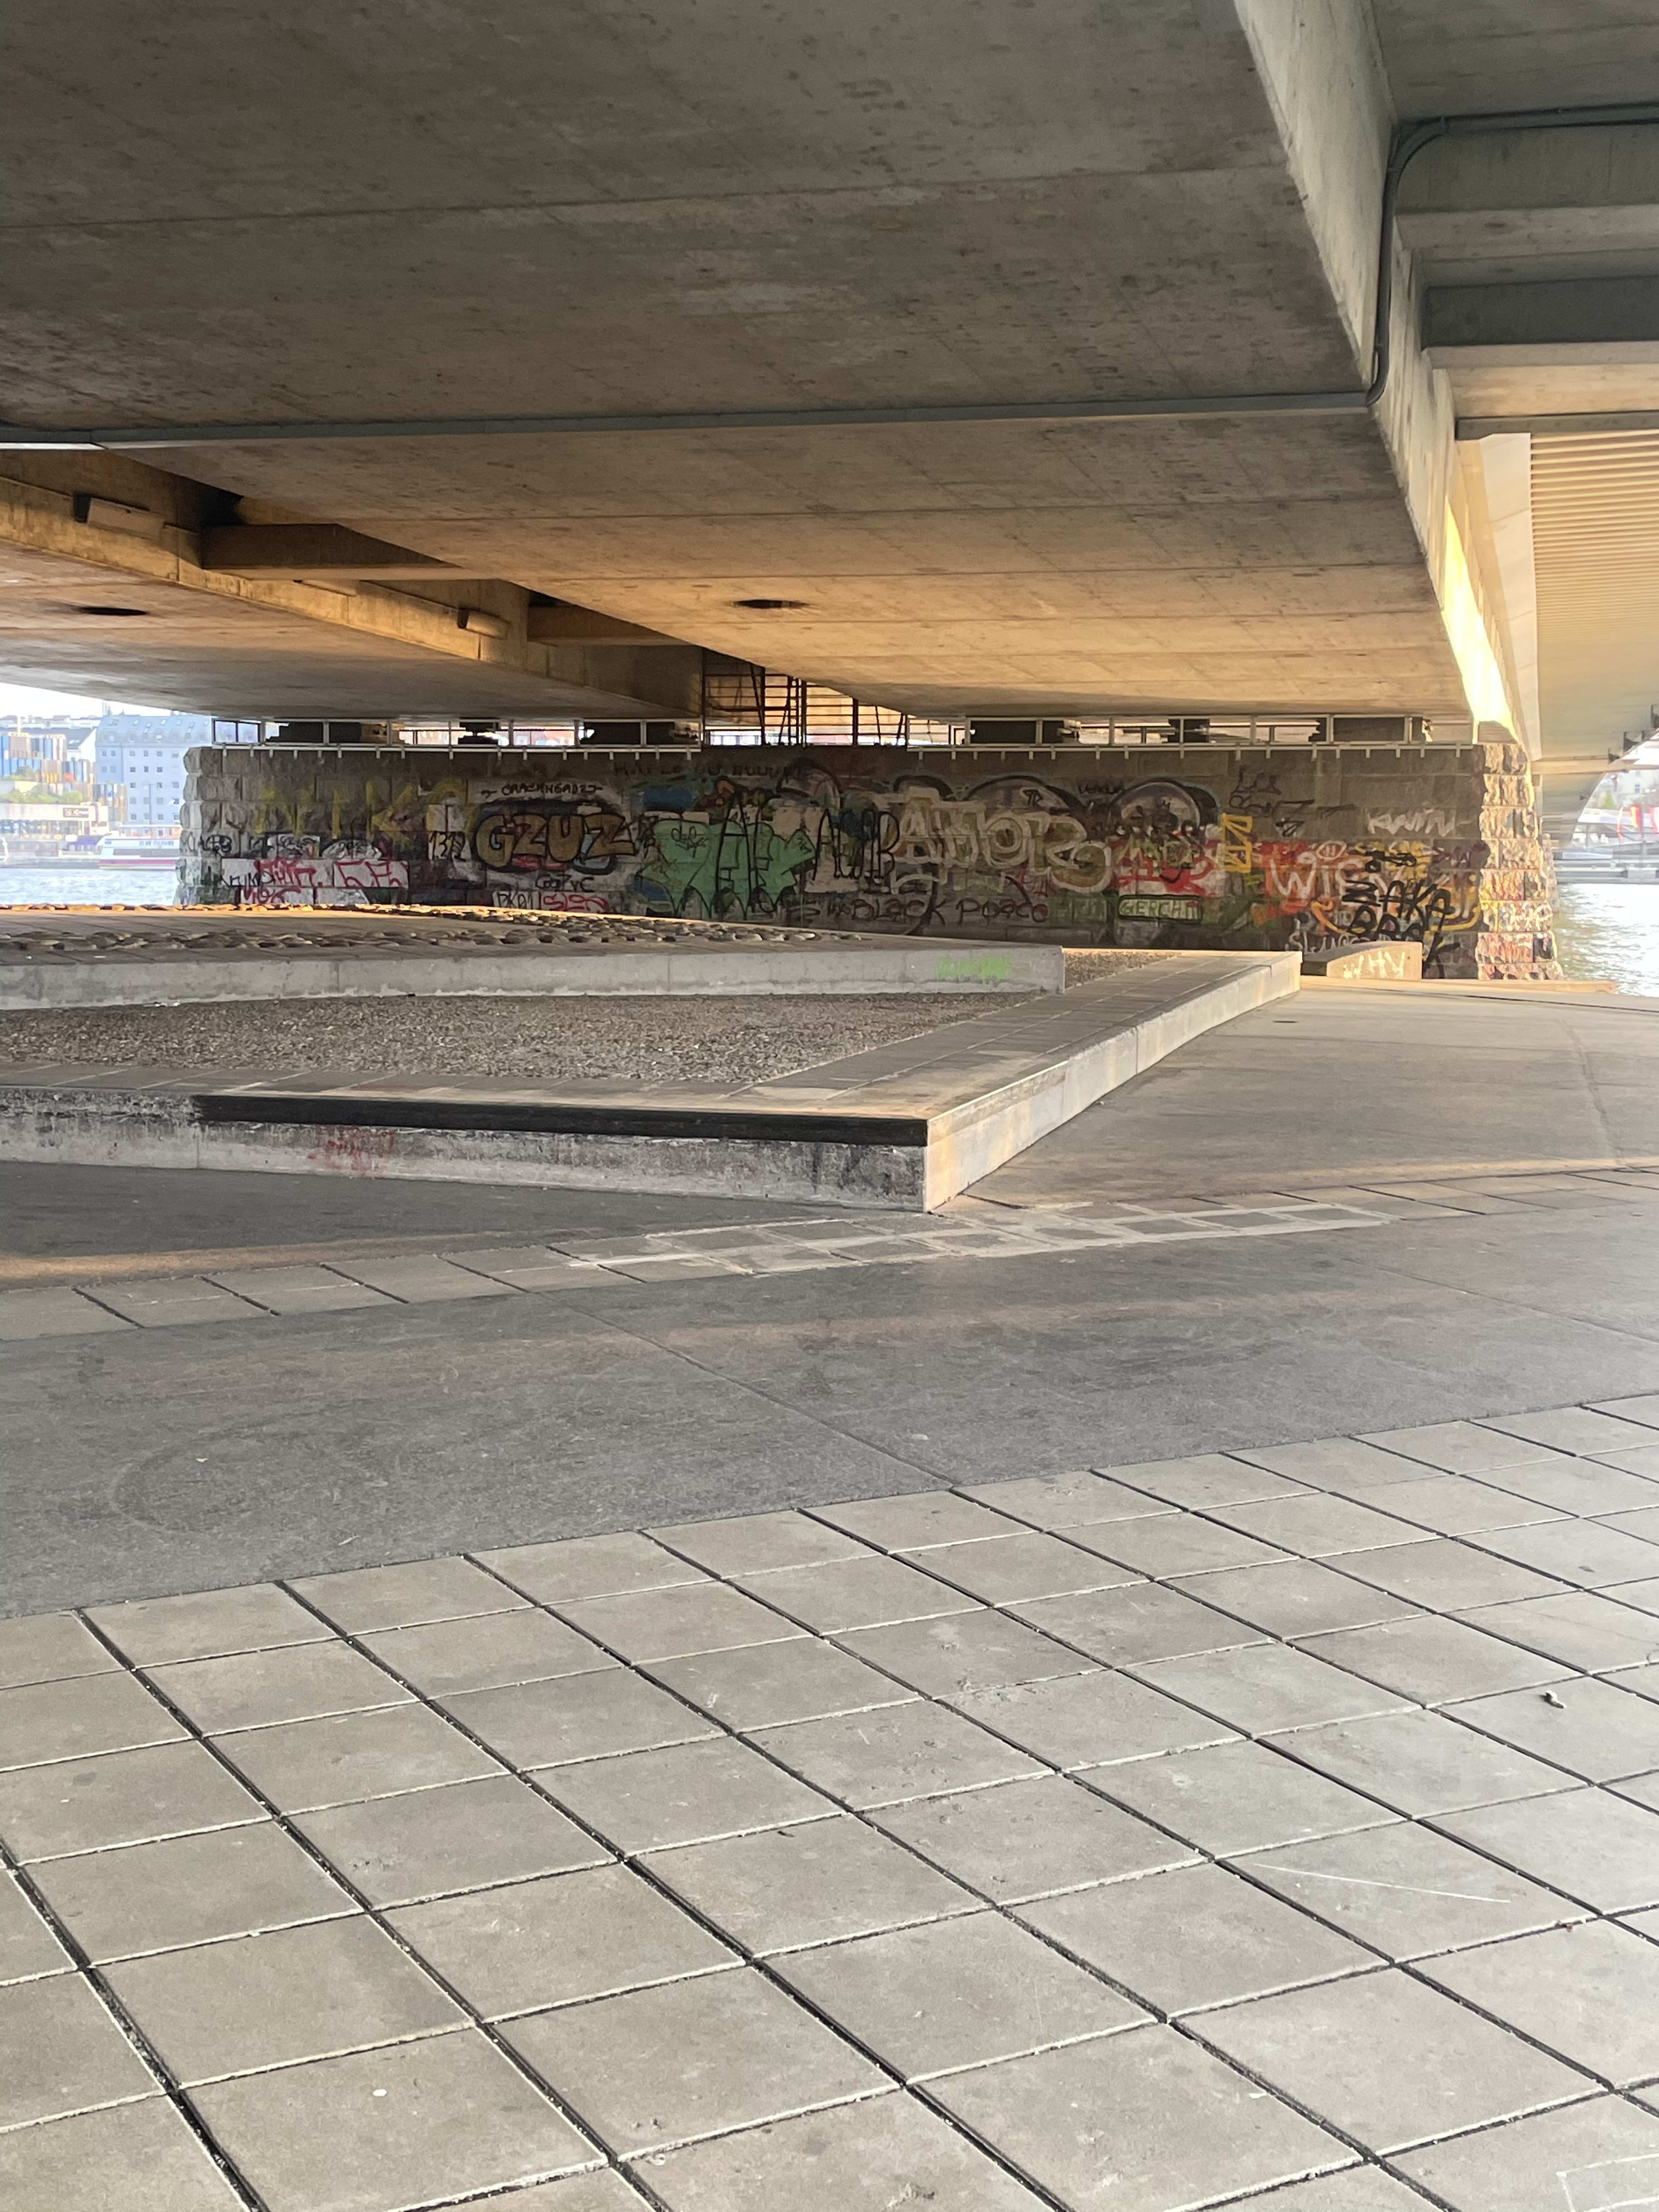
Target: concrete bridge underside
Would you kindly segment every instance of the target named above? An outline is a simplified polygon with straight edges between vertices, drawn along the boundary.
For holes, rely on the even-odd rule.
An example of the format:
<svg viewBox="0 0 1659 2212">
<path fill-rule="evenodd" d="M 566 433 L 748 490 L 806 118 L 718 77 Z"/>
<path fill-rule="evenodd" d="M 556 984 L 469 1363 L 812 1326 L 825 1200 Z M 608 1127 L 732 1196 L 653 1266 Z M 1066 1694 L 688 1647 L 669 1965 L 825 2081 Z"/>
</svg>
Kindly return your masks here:
<svg viewBox="0 0 1659 2212">
<path fill-rule="evenodd" d="M 257 1 L 204 19 L 24 8 L 15 41 L 0 404 L 11 422 L 86 444 L 0 454 L 0 520 L 18 616 L 0 616 L 0 663 L 24 678 L 242 713 L 684 714 L 699 647 L 713 647 L 916 712 L 1103 714 L 1116 708 L 1407 713 L 1510 726 L 1544 762 L 1553 801 L 1569 813 L 1653 693 L 1651 567 L 1594 534 L 1564 555 L 1557 514 L 1563 428 L 1596 440 L 1600 492 L 1637 483 L 1659 419 L 1659 129 L 1642 119 L 1446 137 L 1410 165 L 1393 229 L 1389 386 L 1370 410 L 1385 165 L 1399 118 L 1659 99 L 1659 25 L 1621 0 L 1488 5 L 1450 29 L 1422 0 L 1061 1 L 1039 12 L 982 0 L 941 29 L 857 0 L 830 17 L 733 1 L 668 19 L 630 0 L 588 0 L 549 21 L 526 0 L 374 15 Z M 382 553 L 284 571 L 234 533 L 343 524 Z M 565 428 L 433 437 L 422 428 L 454 420 L 560 420 Z M 1115 405 L 1146 400 L 1197 412 L 1112 419 Z M 304 434 L 392 421 L 407 435 Z"/>
</svg>

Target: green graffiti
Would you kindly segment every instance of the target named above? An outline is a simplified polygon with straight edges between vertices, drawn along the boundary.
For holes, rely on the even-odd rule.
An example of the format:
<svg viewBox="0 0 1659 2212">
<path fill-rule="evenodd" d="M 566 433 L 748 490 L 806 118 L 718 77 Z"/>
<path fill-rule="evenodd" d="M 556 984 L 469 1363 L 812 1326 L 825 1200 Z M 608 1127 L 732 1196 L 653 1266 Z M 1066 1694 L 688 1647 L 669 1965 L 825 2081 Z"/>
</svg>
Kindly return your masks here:
<svg viewBox="0 0 1659 2212">
<path fill-rule="evenodd" d="M 943 981 L 992 981 L 1007 979 L 1012 972 L 1012 962 L 1005 956 L 987 955 L 955 957 L 941 956 L 936 963 L 935 979 Z"/>
<path fill-rule="evenodd" d="M 812 865 L 815 847 L 803 830 L 781 838 L 765 818 L 750 821 L 735 811 L 714 821 L 683 817 L 659 817 L 651 825 L 652 848 L 644 874 L 677 913 L 716 917 L 773 912 L 795 890 L 800 874 Z"/>
</svg>

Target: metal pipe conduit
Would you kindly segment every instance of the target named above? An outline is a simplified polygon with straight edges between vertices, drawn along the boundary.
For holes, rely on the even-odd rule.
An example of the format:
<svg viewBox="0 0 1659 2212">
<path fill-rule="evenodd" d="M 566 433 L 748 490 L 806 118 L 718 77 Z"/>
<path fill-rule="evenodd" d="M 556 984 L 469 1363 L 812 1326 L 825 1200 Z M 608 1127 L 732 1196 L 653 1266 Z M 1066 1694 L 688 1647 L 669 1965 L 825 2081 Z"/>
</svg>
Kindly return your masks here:
<svg viewBox="0 0 1659 2212">
<path fill-rule="evenodd" d="M 1383 178 L 1370 382 L 1364 390 L 817 409 L 768 409 L 640 415 L 495 416 L 56 428 L 0 424 L 0 451 L 137 451 L 210 445 L 323 441 L 742 431 L 746 429 L 850 428 L 1009 422 L 1103 422 L 1292 414 L 1357 414 L 1374 410 L 1387 390 L 1392 369 L 1391 323 L 1395 210 L 1401 179 L 1417 154 L 1442 137 L 1504 132 L 1659 124 L 1659 101 L 1622 105 L 1453 114 L 1401 123 L 1395 130 Z M 1594 413 L 1571 419 L 1594 426 L 1603 418 Z M 1620 426 L 1645 426 L 1621 415 Z"/>
</svg>

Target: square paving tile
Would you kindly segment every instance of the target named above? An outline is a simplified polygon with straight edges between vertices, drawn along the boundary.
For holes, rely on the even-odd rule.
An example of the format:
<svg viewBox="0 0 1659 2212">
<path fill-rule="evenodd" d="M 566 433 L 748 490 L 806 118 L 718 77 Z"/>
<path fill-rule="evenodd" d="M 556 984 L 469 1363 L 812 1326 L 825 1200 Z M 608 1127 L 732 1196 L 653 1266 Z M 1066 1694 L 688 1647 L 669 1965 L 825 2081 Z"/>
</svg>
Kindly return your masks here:
<svg viewBox="0 0 1659 2212">
<path fill-rule="evenodd" d="M 734 1729 L 744 1729 L 908 1701 L 915 1693 L 832 1645 L 812 1637 L 652 1663 L 649 1672 L 676 1693 Z"/>
<path fill-rule="evenodd" d="M 1176 1507 L 1207 1511 L 1249 1501 L 1304 1494 L 1304 1486 L 1246 1461 L 1221 1454 L 1205 1454 L 1185 1458 L 1137 1463 L 1109 1470 L 1115 1480 Z"/>
<path fill-rule="evenodd" d="M 781 1640 L 802 1632 L 793 1622 L 725 1584 L 709 1583 L 685 1587 L 568 1601 L 562 1608 L 577 1627 L 629 1660 L 644 1662 Z"/>
<path fill-rule="evenodd" d="M 132 1663 L 145 1666 L 325 1639 L 333 1632 L 274 1583 L 258 1585 L 90 1608 L 88 1615 Z"/>
<path fill-rule="evenodd" d="M 890 2212 L 914 2205 L 933 2212 L 1040 2212 L 1042 2201 L 932 2112 L 902 2094 L 869 2099 L 689 2147 L 650 2161 L 651 2188 L 673 2212 L 775 2212 L 785 2203 L 801 2212 Z"/>
<path fill-rule="evenodd" d="M 486 2017 L 507 2016 L 735 1966 L 736 1955 L 633 1871 L 613 1864 L 398 1909 L 388 1916 L 399 1934 Z"/>
<path fill-rule="evenodd" d="M 1610 1587 L 1605 1594 L 1624 1604 L 1652 1613 L 1659 1614 L 1659 1576 L 1638 1582 L 1621 1583 Z"/>
<path fill-rule="evenodd" d="M 1598 1522 L 1576 1517 L 1504 1531 L 1486 1531 L 1480 1538 L 1483 1547 L 1564 1582 L 1595 1589 L 1659 1574 L 1659 1546 Z"/>
<path fill-rule="evenodd" d="M 763 1977 L 749 1969 L 628 1992 L 581 2008 L 540 2014 L 514 2022 L 507 2038 L 600 2140 L 620 2154 L 635 2155 L 879 2090 L 886 2081 L 880 2071 Z"/>
<path fill-rule="evenodd" d="M 792 1620 L 823 1634 L 971 1610 L 975 1601 L 957 1589 L 898 1559 L 874 1554 L 860 1559 L 744 1577 L 744 1587 Z"/>
<path fill-rule="evenodd" d="M 125 1320 L 143 1328 L 265 1319 L 259 1310 L 216 1285 L 200 1278 L 161 1278 L 100 1283 L 94 1289 L 97 1302 Z"/>
<path fill-rule="evenodd" d="M 1346 2147 L 1169 2027 L 1152 2027 L 946 2077 L 933 2085 L 933 2094 L 1030 2178 L 1077 2212 L 1170 2212 L 1342 2162 Z"/>
<path fill-rule="evenodd" d="M 1638 1510 L 1655 1504 L 1654 1484 L 1636 1474 L 1589 1461 L 1564 1459 L 1548 1463 L 1530 1463 L 1492 1477 L 1505 1488 L 1568 1515 L 1599 1516 L 1616 1511 Z"/>
<path fill-rule="evenodd" d="M 151 2095 L 159 2085 L 88 1983 L 76 1975 L 56 1975 L 0 1988 L 0 2130 Z"/>
<path fill-rule="evenodd" d="M 1603 2212 L 1606 2207 L 1651 2205 L 1659 2197 L 1659 2117 L 1616 2098 L 1603 2096 L 1401 2154 L 1396 2161 L 1401 2172 L 1434 2192 L 1433 2200 L 1463 2212 Z"/>
<path fill-rule="evenodd" d="M 1286 1553 L 1252 1536 L 1194 1514 L 1172 1512 L 1074 1532 L 1069 1539 L 1074 1544 L 1085 1544 L 1136 1577 L 1167 1578 L 1282 1560 Z"/>
<path fill-rule="evenodd" d="M 1571 1679 L 1547 1690 L 1527 1690 L 1449 1706 L 1449 1715 L 1585 1779 L 1600 1783 L 1659 1771 L 1659 1706 L 1618 1686 L 1617 1677 Z"/>
<path fill-rule="evenodd" d="M 0 1620 L 0 1689 L 31 1683 L 85 1677 L 116 1670 L 120 1663 L 81 1621 L 67 1613 Z"/>
<path fill-rule="evenodd" d="M 951 1698 L 959 1711 L 1052 1765 L 1065 1769 L 1085 1768 L 1232 1740 L 1233 1732 L 1224 1725 L 1121 1674 L 1095 1668 L 1056 1680 L 1006 1685 Z"/>
<path fill-rule="evenodd" d="M 1596 1401 L 1593 1409 L 1649 1427 L 1659 1428 L 1659 1393 L 1648 1393 L 1613 1400 Z"/>
<path fill-rule="evenodd" d="M 387 1306 L 394 1301 L 323 1266 L 296 1265 L 215 1270 L 206 1279 L 271 1314 L 284 1316 Z"/>
<path fill-rule="evenodd" d="M 185 1734 L 162 1704 L 131 1675 L 123 1673 L 23 1686 L 0 1691 L 0 1770 L 181 1740 Z"/>
<path fill-rule="evenodd" d="M 73 1962 L 50 1926 L 23 1893 L 15 1877 L 0 1871 L 0 1985 L 66 1971 Z"/>
<path fill-rule="evenodd" d="M 444 1701 L 456 1718 L 513 1766 L 533 1768 L 686 1741 L 718 1733 L 712 1723 L 665 1692 L 627 1670 L 615 1669 L 459 1694 Z"/>
<path fill-rule="evenodd" d="M 1238 1861 L 1241 1870 L 1399 1962 L 1564 1923 L 1580 1915 L 1583 1909 L 1417 1823 L 1398 1821 L 1358 1832 L 1310 1839 L 1250 1855 Z"/>
<path fill-rule="evenodd" d="M 1402 1522 L 1449 1536 L 1544 1523 L 1564 1517 L 1557 1509 L 1496 1486 L 1501 1476 L 1488 1481 L 1448 1474 L 1389 1488 L 1388 1513 Z"/>
<path fill-rule="evenodd" d="M 1291 1638 L 1408 1615 L 1416 1609 L 1404 1601 L 1319 1561 L 1297 1559 L 1194 1577 L 1180 1585 L 1191 1595 L 1273 1636 Z"/>
<path fill-rule="evenodd" d="M 1346 1571 L 1355 1577 L 1427 1607 L 1445 1610 L 1488 1606 L 1554 1595 L 1561 1586 L 1556 1580 L 1506 1559 L 1494 1558 L 1456 1539 L 1434 1538 L 1355 1554 L 1344 1560 Z"/>
<path fill-rule="evenodd" d="M 104 1332 L 127 1332 L 133 1324 L 70 1287 L 51 1286 L 0 1292 L 0 1340 L 20 1340 Z"/>
<path fill-rule="evenodd" d="M 1362 2167 L 1352 2167 L 1240 2201 L 1237 2212 L 1422 2212 L 1423 2197 L 1373 2165 Z"/>
<path fill-rule="evenodd" d="M 1600 1790 L 1589 1789 L 1446 1814 L 1436 1825 L 1523 1873 L 1604 1913 L 1633 1911 L 1659 1904 L 1659 1814 Z"/>
<path fill-rule="evenodd" d="M 1010 1608 L 1030 1625 L 1109 1666 L 1133 1664 L 1197 1652 L 1221 1650 L 1260 1639 L 1261 1632 L 1173 1589 L 1147 1582 L 1085 1595 L 1030 1601 Z"/>
<path fill-rule="evenodd" d="M 213 2135 L 258 2191 L 269 2212 L 392 2212 L 533 2180 L 597 2162 L 597 2153 L 507 2057 L 476 2031 L 470 2030 L 213 2084 L 193 2091 L 191 2100 Z"/>
<path fill-rule="evenodd" d="M 464 1620 L 407 1627 L 367 1636 L 363 1642 L 384 1663 L 427 1696 L 443 1697 L 456 1692 L 597 1671 L 618 1663 L 589 1640 L 543 1611 L 528 1608 Z"/>
<path fill-rule="evenodd" d="M 827 1563 L 837 1559 L 869 1556 L 869 1547 L 839 1530 L 794 1510 L 786 1510 L 717 1520 L 677 1524 L 652 1529 L 651 1536 L 710 1571 L 722 1576 Z"/>
<path fill-rule="evenodd" d="M 478 1553 L 481 1563 L 536 1601 L 557 1605 L 573 1599 L 664 1588 L 708 1580 L 705 1572 L 638 1532 L 623 1532 Z"/>
<path fill-rule="evenodd" d="M 866 1808 L 1010 1779 L 1036 1771 L 1036 1762 L 955 1712 L 925 1701 L 754 1732 L 756 1741 L 772 1756 L 810 1783 L 855 1808 Z"/>
<path fill-rule="evenodd" d="M 462 2021 L 460 2008 L 377 1926 L 360 1915 L 121 1961 L 106 1969 L 113 1993 L 179 2081 L 188 2084 L 444 2030 Z"/>
<path fill-rule="evenodd" d="M 1583 1407 L 1571 1407 L 1520 1415 L 1491 1419 L 1481 1425 L 1504 1435 L 1575 1454 L 1630 1448 L 1653 1441 L 1644 1424 L 1628 1421 Z"/>
<path fill-rule="evenodd" d="M 1235 1650 L 1200 1653 L 1136 1668 L 1146 1681 L 1194 1705 L 1246 1733 L 1269 1733 L 1355 1717 L 1397 1707 L 1401 1699 L 1303 1652 L 1278 1644 L 1261 1643 Z"/>
<path fill-rule="evenodd" d="M 158 2095 L 140 2101 L 0 2135 L 0 2203 L 26 2208 L 49 2208 L 52 2212 L 238 2212 L 244 2203 L 177 2110 Z"/>
<path fill-rule="evenodd" d="M 1236 1740 L 1166 1757 L 1139 1759 L 1091 1772 L 1087 1778 L 1092 1787 L 1206 1850 L 1226 1856 L 1306 1838 L 1374 1826 L 1395 1817 L 1387 1810 L 1262 1745 Z"/>
<path fill-rule="evenodd" d="M 524 1783 L 503 1775 L 331 1808 L 296 1816 L 295 1825 L 356 1889 L 377 1906 L 401 1904 L 606 1863 L 611 1854 Z"/>
<path fill-rule="evenodd" d="M 1052 1534 L 1028 1531 L 1017 1534 L 930 1547 L 925 1561 L 927 1571 L 987 1603 L 996 1604 L 1018 1600 L 1099 1589 L 1139 1579 L 1138 1574 L 1094 1552 Z"/>
<path fill-rule="evenodd" d="M 186 1741 L 0 1774 L 0 1838 L 25 1861 L 152 1839 L 263 1818 L 262 1808 L 204 1747 Z"/>
<path fill-rule="evenodd" d="M 823 2011 L 910 2081 L 1106 2033 L 1146 2021 L 1146 2013 L 1000 1915 L 986 1912 L 792 1954 L 779 1961 L 778 1972 Z"/>
<path fill-rule="evenodd" d="M 550 1795 L 623 1853 L 707 1840 L 831 1815 L 836 1808 L 744 1743 L 721 1737 L 548 1769 L 544 1779 Z"/>
<path fill-rule="evenodd" d="M 1497 1428 L 1464 1420 L 1370 1434 L 1362 1440 L 1450 1474 L 1474 1476 L 1524 1463 L 1549 1461 L 1555 1455 L 1552 1449 Z"/>
<path fill-rule="evenodd" d="M 1063 1529 L 1121 1518 L 1164 1514 L 1171 1510 L 1169 1501 L 1112 1479 L 1085 1470 L 1054 1476 L 1016 1479 L 962 1486 L 963 1495 L 1018 1520 L 1044 1529 Z"/>
<path fill-rule="evenodd" d="M 217 1737 L 215 1744 L 238 1771 L 283 1812 L 303 1811 L 500 1771 L 496 1763 L 427 1708 L 413 1703 L 240 1731 Z"/>
<path fill-rule="evenodd" d="M 605 2169 L 542 2184 L 516 2193 L 496 2207 L 496 2212 L 647 2212 L 647 2201 L 613 2169 Z"/>
<path fill-rule="evenodd" d="M 375 1289 L 400 1302 L 412 1304 L 510 1294 L 508 1287 L 433 1255 L 386 1257 L 365 1261 L 336 1262 L 343 1276 Z"/>
<path fill-rule="evenodd" d="M 1283 1739 L 1279 1747 L 1347 1786 L 1355 1788 L 1413 1818 L 1572 1788 L 1571 1778 L 1504 1744 L 1492 1742 L 1438 1713 L 1407 1710 L 1298 1730 Z"/>
<path fill-rule="evenodd" d="M 1339 1437 L 1237 1453 L 1246 1462 L 1277 1473 L 1316 1488 L 1328 1489 L 1345 1494 L 1351 1489 L 1365 1493 L 1416 1478 L 1419 1463 L 1391 1450 L 1358 1438 Z"/>
<path fill-rule="evenodd" d="M 1560 1663 L 1460 1621 L 1425 1614 L 1398 1621 L 1307 1639 L 1303 1650 L 1413 1701 L 1435 1705 L 1482 1692 L 1525 1688 L 1560 1680 L 1568 1672 Z"/>
<path fill-rule="evenodd" d="M 1192 1850 L 1069 1779 L 1042 1776 L 889 1808 L 872 1816 L 878 1826 L 963 1882 L 1003 1905 L 1146 1873 L 1188 1861 Z"/>
<path fill-rule="evenodd" d="M 1659 1625 L 1644 1610 L 1620 1604 L 1613 1595 L 1582 1591 L 1477 1609 L 1466 1615 L 1468 1624 L 1540 1653 L 1571 1668 L 1596 1672 L 1643 1666 L 1659 1657 Z"/>
<path fill-rule="evenodd" d="M 1188 1865 L 1129 1882 L 1079 1890 L 1022 1905 L 1017 1916 L 1160 2011 L 1173 2014 L 1231 2002 L 1363 1969 L 1373 1964 L 1370 1953 L 1220 1865 Z"/>
<path fill-rule="evenodd" d="M 816 1516 L 859 1540 L 888 1551 L 905 1551 L 1018 1533 L 1018 1524 L 973 1498 L 939 1489 L 814 1508 Z"/>
<path fill-rule="evenodd" d="M 842 1817 L 656 1854 L 648 1862 L 654 1875 L 744 1948 L 758 1955 L 893 1928 L 977 1908 L 980 1900 L 897 1844 L 852 1818 Z"/>
<path fill-rule="evenodd" d="M 1425 1962 L 1426 1977 L 1523 2033 L 1534 2041 L 1618 2087 L 1659 2076 L 1659 1945 L 1607 1922 L 1594 1922 L 1530 1934 Z"/>
<path fill-rule="evenodd" d="M 50 1905 L 93 1961 L 102 1961 L 351 1914 L 357 1910 L 355 1901 L 274 1823 L 260 1823 L 46 1862 L 35 1869 L 35 1879 Z"/>
<path fill-rule="evenodd" d="M 463 1558 L 451 1557 L 295 1579 L 292 1589 L 339 1629 L 355 1633 L 502 1612 L 524 1606 L 525 1598 Z"/>
<path fill-rule="evenodd" d="M 1395 1969 L 1269 1996 L 1204 2016 L 1202 2035 L 1243 2065 L 1370 2150 L 1385 2152 L 1508 2118 L 1583 2094 L 1586 2077 Z"/>
<path fill-rule="evenodd" d="M 168 1664 L 149 1670 L 154 1685 L 206 1734 L 321 1717 L 407 1702 L 410 1694 L 395 1680 L 340 1641 L 332 1641 Z"/>
<path fill-rule="evenodd" d="M 904 1622 L 845 1633 L 842 1640 L 847 1650 L 914 1688 L 936 1698 L 957 1698 L 994 1687 L 1079 1674 L 1091 1668 L 1087 1658 L 996 1611 L 977 1610 L 926 1620 Z"/>
<path fill-rule="evenodd" d="M 1358 1501 L 1328 1493 L 1311 1492 L 1295 1496 L 1220 1508 L 1216 1516 L 1229 1527 L 1304 1559 L 1324 1558 L 1413 1540 L 1418 1533 L 1410 1522 Z M 1422 1485 L 1400 1486 L 1415 1490 Z"/>
</svg>

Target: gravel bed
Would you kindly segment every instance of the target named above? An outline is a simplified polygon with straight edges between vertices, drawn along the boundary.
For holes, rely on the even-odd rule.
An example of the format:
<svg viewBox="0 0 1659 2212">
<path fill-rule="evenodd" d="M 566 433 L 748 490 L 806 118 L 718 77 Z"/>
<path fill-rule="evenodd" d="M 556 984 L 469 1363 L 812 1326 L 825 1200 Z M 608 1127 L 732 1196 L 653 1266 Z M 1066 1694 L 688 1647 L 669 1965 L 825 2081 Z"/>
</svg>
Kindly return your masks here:
<svg viewBox="0 0 1659 2212">
<path fill-rule="evenodd" d="M 131 1065 L 299 1073 L 319 1070 L 362 1075 L 461 1074 L 560 1081 L 709 1082 L 732 1086 L 774 1078 L 1020 1003 L 1024 994 L 909 994 L 858 996 L 440 997 L 421 1000 L 296 1000 L 0 1013 L 0 1062 Z"/>
<path fill-rule="evenodd" d="M 1073 989 L 1087 983 L 1103 981 L 1117 973 L 1156 963 L 1168 956 L 1155 950 L 1103 948 L 1066 951 L 1065 957 L 1065 988 Z"/>
</svg>

